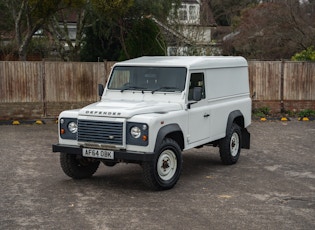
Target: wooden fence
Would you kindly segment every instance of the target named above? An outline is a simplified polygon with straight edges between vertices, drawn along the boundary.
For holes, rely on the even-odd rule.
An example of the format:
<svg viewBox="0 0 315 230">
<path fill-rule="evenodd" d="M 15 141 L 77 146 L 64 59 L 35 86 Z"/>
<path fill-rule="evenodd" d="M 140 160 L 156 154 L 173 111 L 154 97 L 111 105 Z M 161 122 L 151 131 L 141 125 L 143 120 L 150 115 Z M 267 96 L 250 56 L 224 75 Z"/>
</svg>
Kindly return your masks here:
<svg viewBox="0 0 315 230">
<path fill-rule="evenodd" d="M 253 101 L 253 108 L 268 107 L 275 113 L 283 111 L 298 111 L 304 109 L 315 109 L 315 63 L 313 62 L 274 61 L 249 61 L 249 74 L 250 88 Z"/>
<path fill-rule="evenodd" d="M 0 62 L 0 103 L 25 102 L 37 102 L 41 101 L 54 102 L 73 101 L 71 102 L 82 101 L 90 101 L 97 100 L 97 95 L 96 91 L 97 87 L 97 83 L 105 83 L 109 71 L 113 63 L 111 62 L 101 63 L 67 62 Z"/>
<path fill-rule="evenodd" d="M 59 112 L 65 109 L 77 108 L 98 100 L 97 89 L 97 84 L 101 83 L 105 84 L 113 62 L 88 63 L 78 62 L 43 62 L 0 62 L 0 119 L 12 119 L 16 117 L 26 118 L 31 117 L 48 117 L 57 116 Z M 315 109 L 315 63 L 303 62 L 279 61 L 249 61 L 249 72 L 250 88 L 253 101 L 253 108 L 268 106 L 275 112 L 282 110 L 286 110 Z"/>
<path fill-rule="evenodd" d="M 315 63 L 307 62 L 287 62 L 275 61 L 271 62 L 265 61 L 249 61 L 249 71 L 251 92 L 255 94 L 253 99 L 260 100 L 315 100 Z"/>
</svg>

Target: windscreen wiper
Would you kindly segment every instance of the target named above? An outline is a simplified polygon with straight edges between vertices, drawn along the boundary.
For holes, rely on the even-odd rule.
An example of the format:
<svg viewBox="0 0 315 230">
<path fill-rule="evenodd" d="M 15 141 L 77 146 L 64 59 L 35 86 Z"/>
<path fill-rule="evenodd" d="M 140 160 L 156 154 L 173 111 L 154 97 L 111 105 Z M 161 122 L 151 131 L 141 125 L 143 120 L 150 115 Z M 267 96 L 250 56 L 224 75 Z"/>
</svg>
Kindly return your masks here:
<svg viewBox="0 0 315 230">
<path fill-rule="evenodd" d="M 180 89 L 176 87 L 171 87 L 166 86 L 162 87 L 152 90 L 152 94 L 153 94 L 157 91 L 166 90 L 171 92 L 175 92 L 175 91 Z"/>
<path fill-rule="evenodd" d="M 135 89 L 143 90 L 147 88 L 136 86 L 126 86 L 122 88 L 121 91 L 122 92 L 124 92 L 126 90 L 137 90 Z"/>
</svg>

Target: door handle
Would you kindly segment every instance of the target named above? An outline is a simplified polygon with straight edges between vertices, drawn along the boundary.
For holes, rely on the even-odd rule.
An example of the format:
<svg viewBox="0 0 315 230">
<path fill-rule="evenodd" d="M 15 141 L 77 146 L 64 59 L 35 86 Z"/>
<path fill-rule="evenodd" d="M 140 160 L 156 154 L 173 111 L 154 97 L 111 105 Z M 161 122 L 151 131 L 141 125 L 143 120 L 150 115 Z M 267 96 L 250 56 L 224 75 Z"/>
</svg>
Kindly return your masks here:
<svg viewBox="0 0 315 230">
<path fill-rule="evenodd" d="M 204 114 L 204 116 L 205 118 L 210 116 L 210 114 L 206 114 L 208 113 Z"/>
</svg>

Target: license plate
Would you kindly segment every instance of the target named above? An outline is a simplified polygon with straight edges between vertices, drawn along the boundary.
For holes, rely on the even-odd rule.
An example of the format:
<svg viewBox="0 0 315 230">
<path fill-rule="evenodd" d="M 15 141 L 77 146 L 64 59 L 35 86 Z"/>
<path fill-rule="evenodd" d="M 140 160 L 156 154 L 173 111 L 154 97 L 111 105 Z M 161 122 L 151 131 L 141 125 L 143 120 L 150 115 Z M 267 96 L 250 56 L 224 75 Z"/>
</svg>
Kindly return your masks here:
<svg viewBox="0 0 315 230">
<path fill-rule="evenodd" d="M 106 150 L 97 149 L 83 148 L 83 150 L 82 155 L 86 157 L 100 158 L 103 159 L 114 159 L 114 151 Z"/>
</svg>

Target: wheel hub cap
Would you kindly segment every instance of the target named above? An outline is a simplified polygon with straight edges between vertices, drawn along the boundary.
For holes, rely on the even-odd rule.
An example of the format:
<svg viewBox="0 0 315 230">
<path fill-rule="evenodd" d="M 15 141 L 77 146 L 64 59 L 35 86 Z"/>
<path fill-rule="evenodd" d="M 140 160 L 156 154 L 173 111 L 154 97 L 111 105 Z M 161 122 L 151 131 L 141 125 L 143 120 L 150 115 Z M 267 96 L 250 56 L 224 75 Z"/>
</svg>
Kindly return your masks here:
<svg viewBox="0 0 315 230">
<path fill-rule="evenodd" d="M 231 136 L 230 149 L 231 154 L 233 157 L 237 156 L 239 149 L 239 137 L 237 133 L 233 133 L 232 138 Z"/>
<path fill-rule="evenodd" d="M 164 150 L 159 157 L 157 164 L 157 171 L 159 175 L 159 177 L 163 180 L 169 180 L 175 175 L 177 167 L 177 160 L 176 156 L 174 152 L 170 150 Z"/>
</svg>

